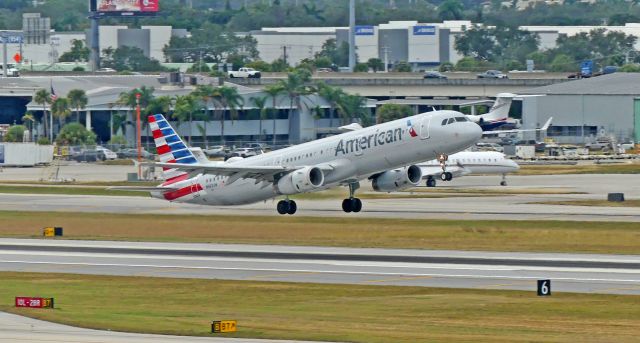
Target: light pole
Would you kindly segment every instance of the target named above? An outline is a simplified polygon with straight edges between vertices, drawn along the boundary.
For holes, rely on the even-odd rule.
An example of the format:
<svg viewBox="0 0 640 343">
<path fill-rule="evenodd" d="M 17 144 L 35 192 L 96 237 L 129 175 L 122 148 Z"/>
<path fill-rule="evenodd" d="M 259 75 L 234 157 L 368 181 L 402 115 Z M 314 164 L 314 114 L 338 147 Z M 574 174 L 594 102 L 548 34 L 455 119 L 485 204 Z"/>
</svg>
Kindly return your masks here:
<svg viewBox="0 0 640 343">
<path fill-rule="evenodd" d="M 137 140 L 138 166 L 138 179 L 141 179 L 141 167 L 140 163 L 142 160 L 142 156 L 141 133 L 141 116 L 140 101 L 141 95 L 139 91 L 137 91 L 135 96 L 136 98 L 136 114 Z"/>
</svg>

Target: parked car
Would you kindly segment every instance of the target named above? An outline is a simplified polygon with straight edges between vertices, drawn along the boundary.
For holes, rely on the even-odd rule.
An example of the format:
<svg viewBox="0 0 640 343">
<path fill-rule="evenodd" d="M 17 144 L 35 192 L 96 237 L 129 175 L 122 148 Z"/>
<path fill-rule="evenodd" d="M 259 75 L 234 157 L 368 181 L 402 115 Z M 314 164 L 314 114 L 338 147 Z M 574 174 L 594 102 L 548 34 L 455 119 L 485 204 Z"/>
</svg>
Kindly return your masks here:
<svg viewBox="0 0 640 343">
<path fill-rule="evenodd" d="M 117 154 L 114 152 L 104 147 L 100 146 L 96 146 L 96 150 L 102 154 L 103 156 L 103 160 L 114 160 L 118 158 Z"/>
<path fill-rule="evenodd" d="M 220 157 L 224 156 L 226 152 L 225 150 L 225 146 L 221 145 L 216 145 L 214 146 L 210 146 L 203 150 L 206 156 L 211 157 Z"/>
<path fill-rule="evenodd" d="M 240 157 L 244 158 L 258 155 L 264 153 L 260 150 L 252 148 L 238 148 L 225 156 L 225 160 L 226 160 L 232 157 Z"/>
<path fill-rule="evenodd" d="M 137 158 L 138 156 L 138 152 L 137 148 L 128 148 L 118 151 L 117 154 L 118 158 Z M 143 148 L 141 154 L 142 158 L 147 159 L 153 159 L 154 155 L 148 152 Z"/>
<path fill-rule="evenodd" d="M 487 70 L 486 72 L 479 74 L 477 74 L 477 78 L 485 78 L 504 79 L 508 79 L 508 76 L 500 71 L 496 70 Z"/>
<path fill-rule="evenodd" d="M 104 160 L 104 156 L 102 152 L 98 150 L 94 149 L 87 149 L 89 150 L 84 150 L 78 153 L 71 156 L 71 159 L 76 161 L 79 162 L 95 162 Z"/>
<path fill-rule="evenodd" d="M 334 71 L 330 68 L 318 68 L 317 67 L 316 72 L 321 73 L 327 73 L 332 72 Z"/>
<path fill-rule="evenodd" d="M 248 68 L 244 67 L 245 68 L 239 68 L 239 70 L 235 71 L 228 71 L 227 75 L 228 75 L 229 78 L 261 78 L 261 72 L 252 68 Z"/>
<path fill-rule="evenodd" d="M 267 145 L 263 143 L 248 143 L 244 145 L 243 148 L 248 148 L 261 150 L 263 151 L 267 149 Z"/>
<path fill-rule="evenodd" d="M 437 71 L 426 71 L 424 75 L 423 76 L 424 79 L 448 79 L 448 77 L 444 75 Z"/>
</svg>

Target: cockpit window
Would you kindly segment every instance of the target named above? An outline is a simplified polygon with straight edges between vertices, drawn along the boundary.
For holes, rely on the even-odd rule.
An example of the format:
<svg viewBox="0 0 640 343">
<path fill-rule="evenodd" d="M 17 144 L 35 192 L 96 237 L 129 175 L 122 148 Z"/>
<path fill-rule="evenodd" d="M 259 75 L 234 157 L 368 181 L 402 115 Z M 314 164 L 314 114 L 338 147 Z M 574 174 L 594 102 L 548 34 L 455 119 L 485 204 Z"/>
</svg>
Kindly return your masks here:
<svg viewBox="0 0 640 343">
<path fill-rule="evenodd" d="M 441 124 L 442 126 L 447 125 L 447 119 L 444 119 Z"/>
<path fill-rule="evenodd" d="M 458 122 L 465 122 L 469 120 L 465 117 L 455 117 L 455 120 Z"/>
<path fill-rule="evenodd" d="M 449 118 L 448 120 L 448 124 L 450 124 L 456 121 L 455 120 L 454 118 Z"/>
</svg>

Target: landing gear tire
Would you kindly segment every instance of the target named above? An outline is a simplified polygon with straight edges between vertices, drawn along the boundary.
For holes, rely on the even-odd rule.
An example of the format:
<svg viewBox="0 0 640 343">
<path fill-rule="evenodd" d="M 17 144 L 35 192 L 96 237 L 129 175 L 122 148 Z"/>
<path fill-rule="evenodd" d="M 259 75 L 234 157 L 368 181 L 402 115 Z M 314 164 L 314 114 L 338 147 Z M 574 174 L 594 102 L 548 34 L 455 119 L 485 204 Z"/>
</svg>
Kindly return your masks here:
<svg viewBox="0 0 640 343">
<path fill-rule="evenodd" d="M 297 209 L 297 205 L 295 201 L 291 200 L 290 202 L 289 200 L 289 207 L 287 213 L 287 214 L 292 215 L 296 213 Z"/>
<path fill-rule="evenodd" d="M 436 185 L 436 180 L 434 178 L 430 177 L 429 177 L 426 182 L 426 186 L 429 187 L 435 187 Z"/>
<path fill-rule="evenodd" d="M 360 199 L 358 198 L 350 198 L 348 199 L 344 199 L 342 203 L 342 208 L 344 212 L 348 213 L 352 212 L 356 213 L 361 211 L 362 207 L 362 203 Z"/>
<path fill-rule="evenodd" d="M 502 186 L 507 186 L 507 182 L 505 181 L 501 181 L 500 184 Z"/>
<path fill-rule="evenodd" d="M 441 175 L 441 180 L 444 181 L 451 181 L 453 177 L 452 173 L 450 172 L 443 172 Z"/>
<path fill-rule="evenodd" d="M 287 214 L 292 215 L 296 213 L 297 209 L 297 205 L 295 201 L 289 200 L 282 200 L 278 202 L 277 207 L 277 212 L 282 215 Z"/>
</svg>

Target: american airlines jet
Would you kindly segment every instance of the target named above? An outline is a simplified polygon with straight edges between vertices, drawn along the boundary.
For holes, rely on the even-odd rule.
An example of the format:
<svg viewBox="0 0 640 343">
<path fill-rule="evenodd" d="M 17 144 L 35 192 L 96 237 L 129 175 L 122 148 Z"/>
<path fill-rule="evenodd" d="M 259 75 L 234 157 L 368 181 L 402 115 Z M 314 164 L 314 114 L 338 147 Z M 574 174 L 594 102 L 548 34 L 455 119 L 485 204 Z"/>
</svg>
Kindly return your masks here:
<svg viewBox="0 0 640 343">
<path fill-rule="evenodd" d="M 149 121 L 161 163 L 149 163 L 163 169 L 163 175 L 166 181 L 156 188 L 135 189 L 149 191 L 153 197 L 178 202 L 211 205 L 233 205 L 254 203 L 280 196 L 286 197 L 276 205 L 279 214 L 295 214 L 298 205 L 287 196 L 303 193 L 318 191 L 341 185 L 349 186 L 349 196 L 341 202 L 344 212 L 359 212 L 362 208 L 362 201 L 354 196 L 361 180 L 370 180 L 375 191 L 389 192 L 416 186 L 422 179 L 422 171 L 414 164 L 463 150 L 476 143 L 483 136 L 480 127 L 458 112 L 445 110 L 425 113 L 345 133 L 247 158 L 234 157 L 224 162 L 209 161 L 200 154 L 195 154 L 176 133 L 164 116 L 160 114 L 149 116 Z M 134 189 L 129 187 L 113 187 L 117 189 Z"/>
</svg>

